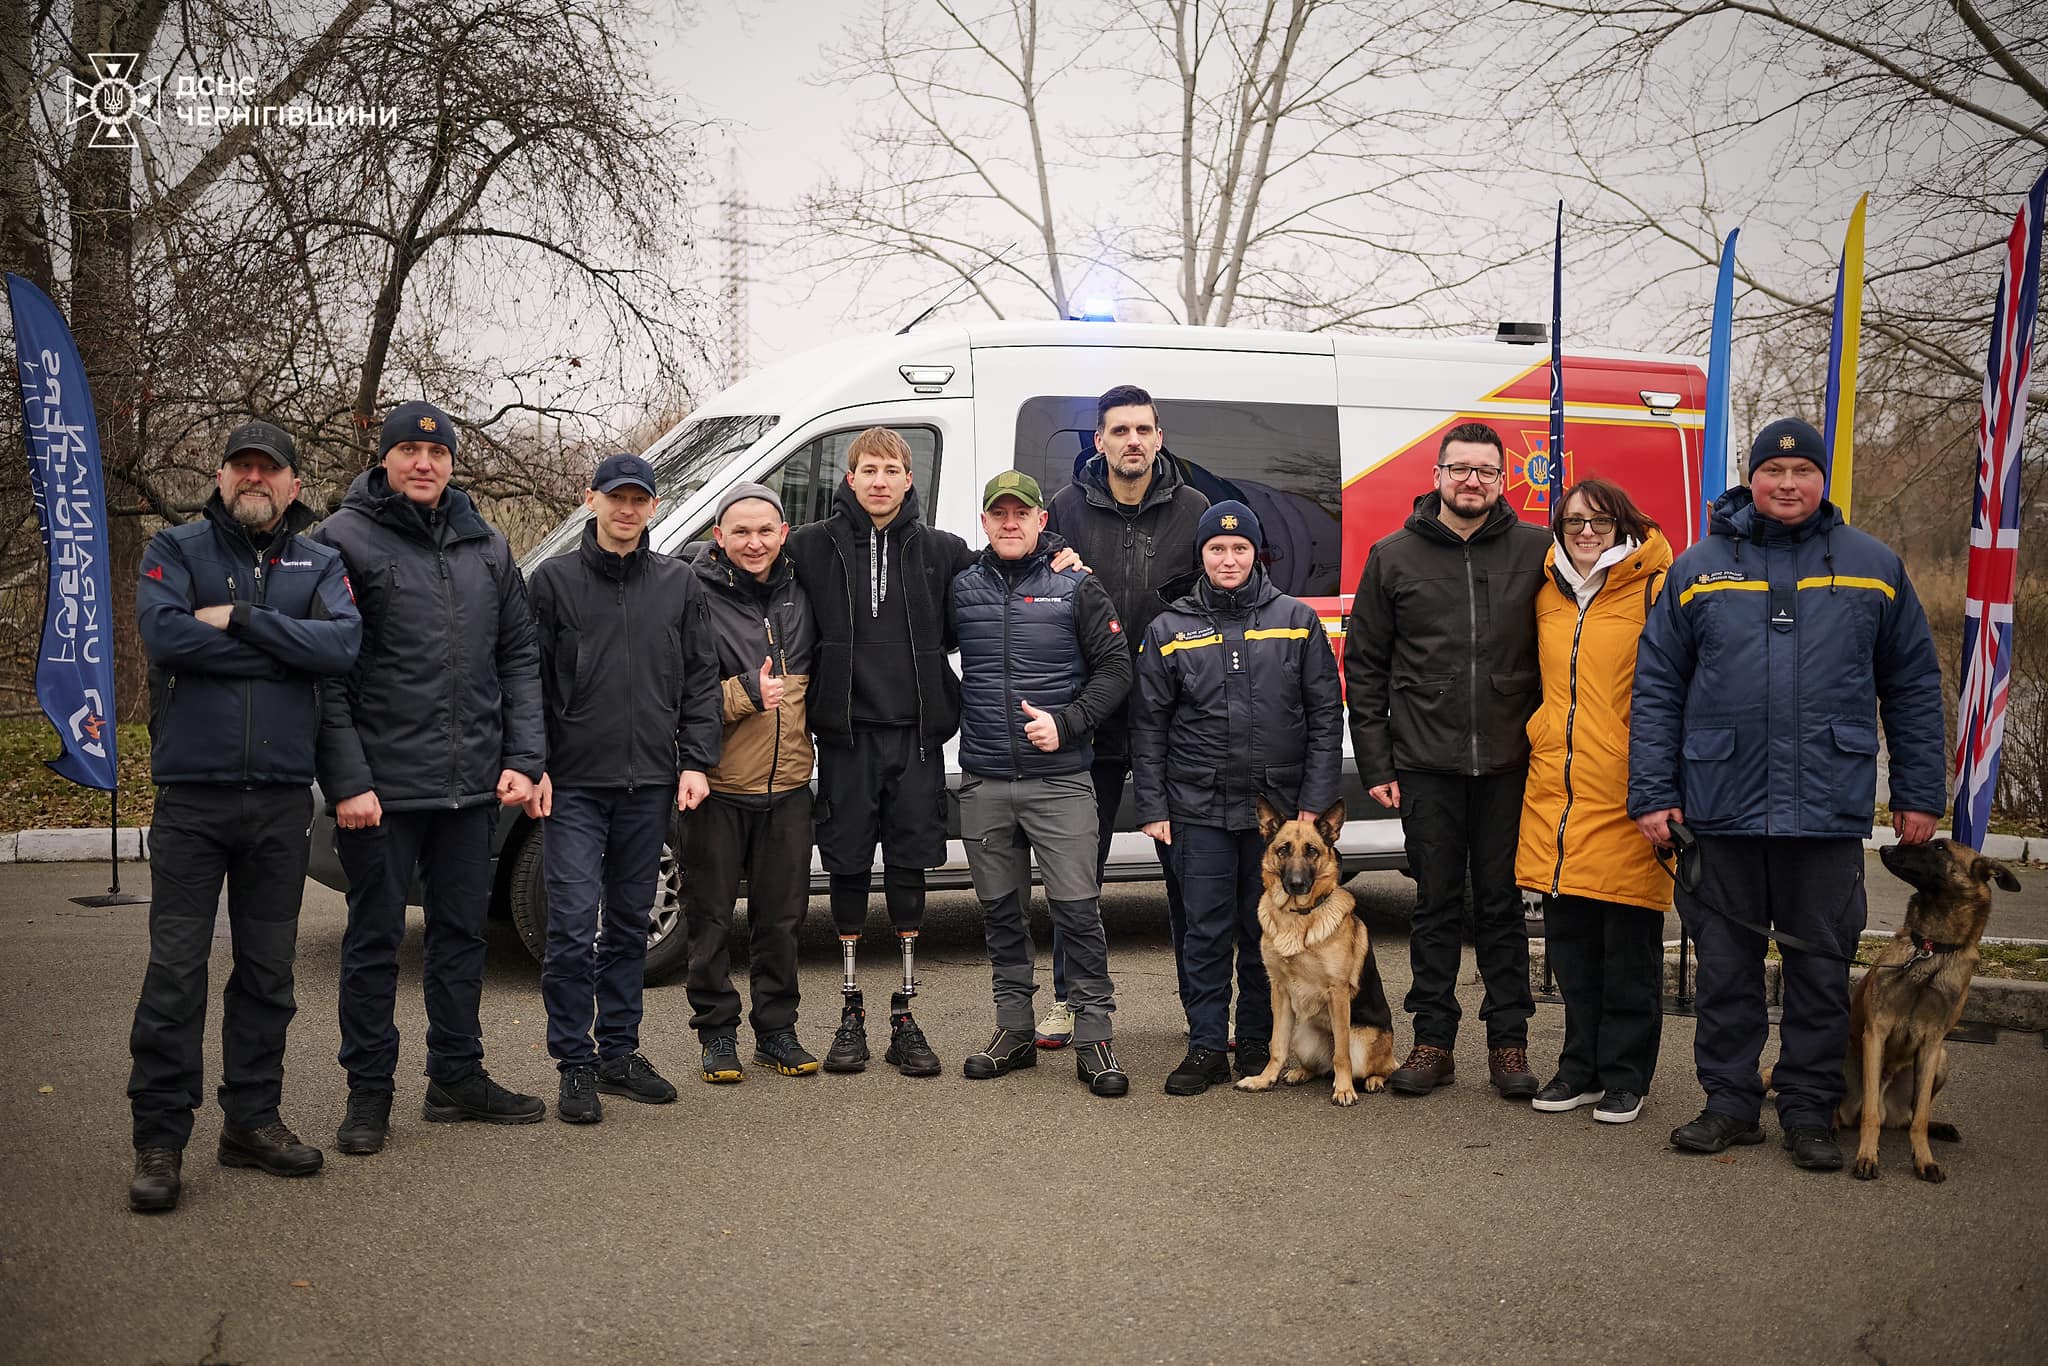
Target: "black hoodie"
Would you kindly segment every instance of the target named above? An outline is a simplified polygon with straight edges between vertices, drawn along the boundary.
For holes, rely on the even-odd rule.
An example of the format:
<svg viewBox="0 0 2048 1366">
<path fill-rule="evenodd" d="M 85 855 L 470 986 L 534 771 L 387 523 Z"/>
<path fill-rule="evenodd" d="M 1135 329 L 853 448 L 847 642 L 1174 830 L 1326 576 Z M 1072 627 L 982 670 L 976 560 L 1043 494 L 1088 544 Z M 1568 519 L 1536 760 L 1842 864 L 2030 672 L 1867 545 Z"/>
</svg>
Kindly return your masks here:
<svg viewBox="0 0 2048 1366">
<path fill-rule="evenodd" d="M 959 728 L 959 682 L 946 658 L 948 589 L 954 576 L 974 560 L 962 538 L 922 523 L 917 490 L 912 486 L 887 530 L 880 533 L 843 479 L 835 495 L 833 516 L 794 529 L 784 547 L 810 600 L 819 637 L 807 702 L 809 723 L 819 741 L 842 748 L 851 747 L 859 713 L 855 698 L 882 687 L 911 702 L 902 720 L 918 724 L 922 746 L 935 751 Z M 892 652 L 878 644 L 883 613 L 902 612 L 908 653 L 891 664 Z"/>
<path fill-rule="evenodd" d="M 423 511 L 390 486 L 381 466 L 357 477 L 337 511 L 308 535 L 342 552 L 362 615 L 364 644 L 345 687 L 324 689 L 318 776 L 329 805 L 374 789 L 384 810 L 452 810 L 495 803 L 499 774 L 509 768 L 537 781 L 545 768 L 546 741 L 535 629 L 523 581 L 503 536 L 485 521 L 466 492 L 448 486 L 438 507 Z"/>
<path fill-rule="evenodd" d="M 1047 531 L 1066 539 L 1108 590 L 1133 659 L 1151 621 L 1164 604 L 1158 589 L 1198 569 L 1193 537 L 1209 500 L 1185 482 L 1177 462 L 1163 451 L 1154 458 L 1153 475 L 1144 497 L 1134 509 L 1117 502 L 1109 489 L 1107 463 L 1099 453 L 1088 460 L 1074 481 L 1051 494 Z M 1104 758 L 1122 758 L 1127 752 L 1126 710 L 1120 707 L 1096 732 L 1096 752 Z"/>
</svg>

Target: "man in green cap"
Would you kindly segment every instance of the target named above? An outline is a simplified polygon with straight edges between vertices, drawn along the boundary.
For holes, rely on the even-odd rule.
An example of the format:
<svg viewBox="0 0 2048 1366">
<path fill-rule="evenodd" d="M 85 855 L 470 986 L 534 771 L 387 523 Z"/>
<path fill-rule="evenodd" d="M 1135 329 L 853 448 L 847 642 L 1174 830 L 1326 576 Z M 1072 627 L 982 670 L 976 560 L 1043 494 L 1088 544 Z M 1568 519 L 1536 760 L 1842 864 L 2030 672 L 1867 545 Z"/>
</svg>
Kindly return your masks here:
<svg viewBox="0 0 2048 1366">
<path fill-rule="evenodd" d="M 993 972 L 997 1025 L 989 1047 L 965 1060 L 966 1077 L 987 1080 L 1036 1063 L 1031 999 L 1036 991 L 1034 953 L 1027 917 L 1033 853 L 1066 952 L 1079 1078 L 1098 1096 L 1121 1096 L 1129 1084 L 1110 1047 L 1113 997 L 1098 901 L 1092 736 L 1099 723 L 1120 711 L 1134 670 L 1110 594 L 1086 570 L 1053 568 L 1064 541 L 1045 533 L 1045 501 L 1035 479 L 1014 470 L 996 475 L 984 488 L 982 520 L 989 546 L 951 582 L 949 615 L 961 662 L 961 832 L 983 918 Z"/>
</svg>

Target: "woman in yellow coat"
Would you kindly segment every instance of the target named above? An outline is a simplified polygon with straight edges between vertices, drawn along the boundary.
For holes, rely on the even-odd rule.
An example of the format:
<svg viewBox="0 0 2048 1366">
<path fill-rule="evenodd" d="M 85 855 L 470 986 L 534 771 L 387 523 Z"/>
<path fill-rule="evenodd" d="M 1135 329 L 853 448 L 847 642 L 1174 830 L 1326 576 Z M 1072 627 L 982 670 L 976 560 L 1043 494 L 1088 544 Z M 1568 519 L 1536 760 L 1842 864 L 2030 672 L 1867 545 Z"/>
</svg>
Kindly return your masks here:
<svg viewBox="0 0 2048 1366">
<path fill-rule="evenodd" d="M 1573 486 L 1552 516 L 1554 538 L 1536 608 L 1544 699 L 1527 727 L 1532 749 L 1516 866 L 1518 885 L 1544 896 L 1546 953 L 1565 1000 L 1566 1038 L 1555 1075 L 1530 1103 L 1539 1111 L 1562 1112 L 1593 1104 L 1597 1121 L 1626 1124 L 1640 1113 L 1660 1048 L 1663 913 L 1672 905 L 1672 884 L 1626 811 L 1630 705 L 1639 635 L 1673 558 L 1669 543 L 1617 483 L 1591 477 Z"/>
</svg>

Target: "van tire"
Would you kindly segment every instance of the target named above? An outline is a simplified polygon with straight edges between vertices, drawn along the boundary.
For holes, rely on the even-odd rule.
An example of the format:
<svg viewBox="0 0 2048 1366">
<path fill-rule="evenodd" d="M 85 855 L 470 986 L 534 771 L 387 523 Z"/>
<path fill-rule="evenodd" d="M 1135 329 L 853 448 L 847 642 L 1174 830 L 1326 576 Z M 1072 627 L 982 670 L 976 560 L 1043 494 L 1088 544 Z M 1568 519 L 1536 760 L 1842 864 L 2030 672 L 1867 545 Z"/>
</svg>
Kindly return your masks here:
<svg viewBox="0 0 2048 1366">
<path fill-rule="evenodd" d="M 679 830 L 672 821 L 669 841 L 662 848 L 643 981 L 652 986 L 680 974 L 688 964 L 687 943 L 681 907 L 681 872 L 678 858 Z M 544 962 L 547 924 L 547 897 L 542 873 L 541 832 L 538 824 L 529 824 L 512 852 L 507 897 L 512 920 L 527 951 L 537 963 Z"/>
</svg>

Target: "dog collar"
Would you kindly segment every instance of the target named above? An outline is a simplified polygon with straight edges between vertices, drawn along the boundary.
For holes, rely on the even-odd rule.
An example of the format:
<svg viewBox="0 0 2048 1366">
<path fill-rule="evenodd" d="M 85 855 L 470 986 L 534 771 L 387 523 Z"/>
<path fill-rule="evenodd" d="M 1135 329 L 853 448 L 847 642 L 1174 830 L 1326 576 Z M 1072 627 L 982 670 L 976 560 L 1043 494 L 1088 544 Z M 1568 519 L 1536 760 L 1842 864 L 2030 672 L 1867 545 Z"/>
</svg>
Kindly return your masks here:
<svg viewBox="0 0 2048 1366">
<path fill-rule="evenodd" d="M 1964 945 L 1953 943 L 1943 943 L 1924 938 L 1914 940 L 1919 951 L 1923 955 L 1945 954 L 1957 951 Z"/>
</svg>

